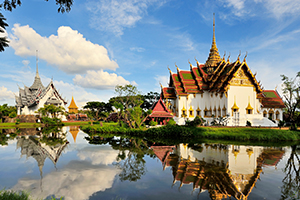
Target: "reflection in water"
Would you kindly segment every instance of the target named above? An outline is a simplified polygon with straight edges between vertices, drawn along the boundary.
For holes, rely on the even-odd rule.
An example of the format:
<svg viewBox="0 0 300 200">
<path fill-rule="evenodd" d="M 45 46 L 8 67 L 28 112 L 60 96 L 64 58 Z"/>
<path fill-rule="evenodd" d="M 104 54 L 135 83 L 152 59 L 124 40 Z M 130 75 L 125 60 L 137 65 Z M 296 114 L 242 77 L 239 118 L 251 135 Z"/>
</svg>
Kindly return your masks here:
<svg viewBox="0 0 300 200">
<path fill-rule="evenodd" d="M 69 143 L 66 139 L 66 130 L 58 132 L 52 132 L 48 130 L 46 134 L 40 133 L 35 136 L 17 136 L 17 148 L 21 148 L 21 156 L 26 155 L 27 158 L 32 157 L 37 161 L 40 171 L 41 179 L 37 180 L 33 178 L 25 178 L 19 179 L 17 184 L 12 188 L 15 190 L 21 190 L 30 191 L 30 195 L 35 199 L 43 199 L 50 196 L 63 197 L 67 200 L 78 199 L 87 199 L 96 192 L 104 191 L 112 186 L 115 176 L 120 173 L 120 171 L 111 166 L 107 166 L 110 161 L 114 162 L 117 155 L 117 152 L 107 145 L 101 146 L 100 148 L 84 147 L 78 151 L 78 157 L 81 159 L 76 161 L 71 161 L 65 165 L 62 169 L 57 169 L 43 176 L 42 171 L 46 158 L 50 158 L 55 167 L 64 149 Z M 79 131 L 78 127 L 71 127 L 70 132 L 75 142 Z M 102 157 L 100 164 L 95 159 L 99 157 Z M 101 165 L 103 160 L 106 166 Z M 113 159 L 109 158 L 113 155 Z"/>
<path fill-rule="evenodd" d="M 193 184 L 193 191 L 199 188 L 199 194 L 203 191 L 208 190 L 211 199 L 220 199 L 232 197 L 239 199 L 247 199 L 262 171 L 262 165 L 276 165 L 282 157 L 284 153 L 284 150 L 280 148 L 268 148 L 249 146 L 240 146 L 216 144 L 212 145 L 205 144 L 189 146 L 186 144 L 181 144 L 175 147 L 173 146 L 151 146 L 157 156 L 162 162 L 164 168 L 168 166 L 172 167 L 173 181 L 173 187 L 177 181 L 180 183 L 179 189 L 184 184 Z"/>
<path fill-rule="evenodd" d="M 291 153 L 285 166 L 284 171 L 286 175 L 282 182 L 283 182 L 283 185 L 281 189 L 282 194 L 281 199 L 291 199 L 289 198 L 296 199 L 300 199 L 300 152 L 300 146 L 295 145 L 291 145 Z"/>
<path fill-rule="evenodd" d="M 115 165 L 121 170 L 119 177 L 121 181 L 136 181 L 140 179 L 146 173 L 146 169 L 144 157 L 146 155 L 153 157 L 153 151 L 148 147 L 154 143 L 150 143 L 142 139 L 131 139 L 120 137 L 109 137 L 105 138 L 105 137 L 94 136 L 92 137 L 86 137 L 90 144 L 95 144 L 99 145 L 108 143 L 113 149 L 118 150 L 118 154 L 116 158 L 117 163 L 116 161 Z"/>
<path fill-rule="evenodd" d="M 34 136 L 32 135 L 25 135 L 24 137 L 24 132 L 18 134 L 17 138 L 16 136 L 17 142 L 17 149 L 21 148 L 21 157 L 25 155 L 28 160 L 29 157 L 33 157 L 37 162 L 40 172 L 41 179 L 40 182 L 40 186 L 42 191 L 43 168 L 46 158 L 49 158 L 51 160 L 55 167 L 62 152 L 69 142 L 66 139 L 66 132 L 49 132 L 47 129 L 48 133 L 47 134 L 39 133 Z"/>
<path fill-rule="evenodd" d="M 129 194 L 134 192 L 141 196 L 147 194 L 150 200 L 154 193 L 152 186 L 144 190 L 139 189 L 138 185 L 148 181 L 158 185 L 163 192 L 156 194 L 167 199 L 174 195 L 194 199 L 192 195 L 183 196 L 186 191 L 191 191 L 200 198 L 220 199 L 228 198 L 237 199 L 249 199 L 257 197 L 249 194 L 256 194 L 257 190 L 253 189 L 261 175 L 264 166 L 277 166 L 285 153 L 286 148 L 277 148 L 253 146 L 246 146 L 215 144 L 190 144 L 168 145 L 158 144 L 143 139 L 135 138 L 88 136 L 81 132 L 78 127 L 70 127 L 68 140 L 66 135 L 67 130 L 32 130 L 34 134 L 21 130 L 15 133 L 2 131 L 6 137 L 3 142 L 15 137 L 17 148 L 21 150 L 21 157 L 33 158 L 39 167 L 41 179 L 30 175 L 24 175 L 20 176 L 12 189 L 29 191 L 34 199 L 42 199 L 54 195 L 68 199 L 88 199 L 92 196 L 96 199 L 107 199 L 105 195 L 121 195 L 133 199 Z M 284 168 L 275 172 L 284 175 L 280 180 L 282 180 L 281 195 L 276 199 L 299 199 L 300 180 L 299 173 L 299 147 L 294 145 L 284 159 L 287 161 Z M 161 161 L 163 171 L 146 170 L 154 165 L 151 158 L 156 157 Z M 51 172 L 45 165 L 50 163 L 59 168 Z M 76 145 L 71 145 L 68 141 L 75 141 Z M 167 168 L 171 170 L 171 174 L 167 174 Z M 47 157 L 51 162 L 46 163 Z M 7 134 L 13 135 L 10 139 Z M 152 175 L 155 181 L 151 181 Z"/>
</svg>

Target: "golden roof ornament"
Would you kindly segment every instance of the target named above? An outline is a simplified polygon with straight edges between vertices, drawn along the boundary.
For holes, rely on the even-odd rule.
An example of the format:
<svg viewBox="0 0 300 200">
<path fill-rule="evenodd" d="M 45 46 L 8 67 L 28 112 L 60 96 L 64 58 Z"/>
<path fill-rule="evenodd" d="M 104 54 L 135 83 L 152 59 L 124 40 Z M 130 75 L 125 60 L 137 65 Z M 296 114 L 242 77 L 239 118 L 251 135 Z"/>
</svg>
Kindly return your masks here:
<svg viewBox="0 0 300 200">
<path fill-rule="evenodd" d="M 215 12 L 213 15 L 213 36 L 212 45 L 210 51 L 209 56 L 205 64 L 205 66 L 210 68 L 211 67 L 216 67 L 218 62 L 222 61 L 221 60 L 221 57 L 220 57 L 216 43 L 215 32 Z"/>
<path fill-rule="evenodd" d="M 246 58 L 248 53 L 246 50 L 246 54 L 244 58 L 243 62 L 246 62 Z"/>
</svg>

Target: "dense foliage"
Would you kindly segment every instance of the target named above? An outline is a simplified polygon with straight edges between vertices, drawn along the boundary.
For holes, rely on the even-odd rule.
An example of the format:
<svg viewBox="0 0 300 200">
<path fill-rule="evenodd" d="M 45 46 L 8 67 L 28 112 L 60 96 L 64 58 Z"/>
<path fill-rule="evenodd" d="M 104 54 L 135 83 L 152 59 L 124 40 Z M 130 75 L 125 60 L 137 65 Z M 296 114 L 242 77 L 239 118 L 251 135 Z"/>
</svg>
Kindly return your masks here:
<svg viewBox="0 0 300 200">
<path fill-rule="evenodd" d="M 291 123 L 291 130 L 297 130 L 297 124 L 300 124 L 300 116 L 298 111 L 297 113 L 297 109 L 299 112 L 300 106 L 300 71 L 299 71 L 296 76 L 295 78 L 289 78 L 285 75 L 281 75 L 283 83 L 283 91 L 285 100 L 286 112 L 286 120 Z"/>
<path fill-rule="evenodd" d="M 16 107 L 12 106 L 8 106 L 7 104 L 2 104 L 4 105 L 0 105 L 0 122 L 2 122 L 2 118 L 6 116 L 10 116 L 8 117 L 13 118 L 17 116 L 16 112 L 17 113 Z"/>
<path fill-rule="evenodd" d="M 300 132 L 298 131 L 283 130 L 263 128 L 222 128 L 202 127 L 170 125 L 142 130 L 134 129 L 130 129 L 125 127 L 115 126 L 96 126 L 98 125 L 91 126 L 87 125 L 81 127 L 83 131 L 89 134 L 95 135 L 111 133 L 118 135 L 123 135 L 144 137 L 151 138 L 187 138 L 190 140 L 197 138 L 220 140 L 245 141 L 270 141 L 274 142 L 285 141 L 300 141 Z"/>
</svg>

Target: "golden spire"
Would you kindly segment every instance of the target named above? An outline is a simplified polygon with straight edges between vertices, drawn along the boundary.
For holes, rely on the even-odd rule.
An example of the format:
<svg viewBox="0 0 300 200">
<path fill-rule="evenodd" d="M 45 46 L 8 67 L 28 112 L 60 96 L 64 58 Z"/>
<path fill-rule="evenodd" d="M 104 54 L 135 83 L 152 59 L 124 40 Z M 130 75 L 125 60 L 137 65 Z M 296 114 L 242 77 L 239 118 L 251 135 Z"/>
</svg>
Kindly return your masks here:
<svg viewBox="0 0 300 200">
<path fill-rule="evenodd" d="M 220 57 L 216 43 L 215 32 L 215 12 L 213 15 L 213 36 L 212 45 L 210 51 L 209 56 L 205 64 L 206 67 L 213 67 L 217 66 L 217 63 L 221 61 L 221 57 Z"/>
</svg>

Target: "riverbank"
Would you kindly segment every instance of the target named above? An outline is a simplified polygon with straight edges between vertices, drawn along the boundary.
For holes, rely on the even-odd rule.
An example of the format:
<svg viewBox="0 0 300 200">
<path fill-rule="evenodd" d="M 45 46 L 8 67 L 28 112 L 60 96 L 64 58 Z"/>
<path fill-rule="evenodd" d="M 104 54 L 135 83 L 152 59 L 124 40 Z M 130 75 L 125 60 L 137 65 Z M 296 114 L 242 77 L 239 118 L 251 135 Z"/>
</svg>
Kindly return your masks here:
<svg viewBox="0 0 300 200">
<path fill-rule="evenodd" d="M 169 125 L 156 128 L 144 129 L 145 130 L 130 129 L 122 127 L 114 126 L 85 125 L 81 127 L 82 130 L 92 136 L 104 134 L 113 133 L 119 135 L 137 136 L 141 137 L 154 138 L 158 139 L 163 138 L 171 138 L 190 139 L 188 140 L 197 139 L 224 140 L 241 141 L 265 141 L 270 142 L 293 141 L 300 141 L 300 131 L 294 131 L 278 129 L 263 128 L 239 127 L 235 128 L 231 127 L 190 127 L 173 125 Z"/>
<path fill-rule="evenodd" d="M 45 124 L 37 123 L 21 123 L 17 124 L 13 123 L 0 123 L 0 129 L 9 129 L 22 128 L 26 128 L 43 127 L 44 125 Z M 89 121 L 64 121 L 62 122 L 64 126 L 80 126 L 89 124 Z"/>
</svg>

